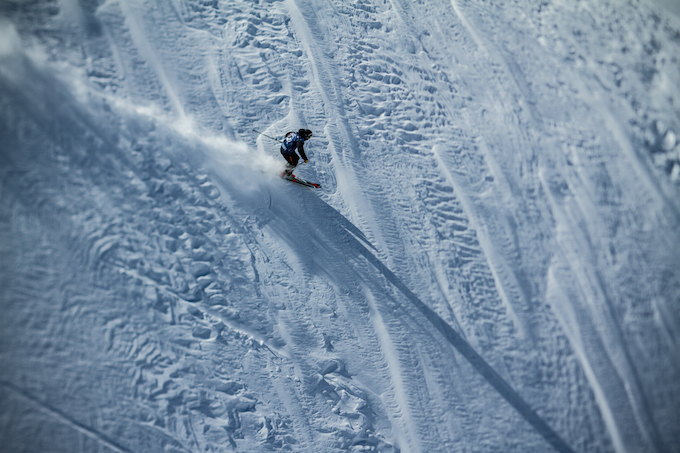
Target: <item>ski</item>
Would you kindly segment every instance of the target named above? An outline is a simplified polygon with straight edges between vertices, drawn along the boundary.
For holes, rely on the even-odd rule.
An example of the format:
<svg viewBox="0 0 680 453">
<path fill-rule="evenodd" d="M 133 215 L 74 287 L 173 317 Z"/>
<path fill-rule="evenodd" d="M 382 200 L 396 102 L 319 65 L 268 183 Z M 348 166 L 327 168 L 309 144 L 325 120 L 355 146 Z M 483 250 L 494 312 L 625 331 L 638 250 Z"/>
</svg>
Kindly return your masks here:
<svg viewBox="0 0 680 453">
<path fill-rule="evenodd" d="M 310 182 L 299 178 L 294 176 L 295 175 L 286 176 L 282 175 L 282 178 L 311 188 L 321 188 L 320 184 Z"/>
</svg>

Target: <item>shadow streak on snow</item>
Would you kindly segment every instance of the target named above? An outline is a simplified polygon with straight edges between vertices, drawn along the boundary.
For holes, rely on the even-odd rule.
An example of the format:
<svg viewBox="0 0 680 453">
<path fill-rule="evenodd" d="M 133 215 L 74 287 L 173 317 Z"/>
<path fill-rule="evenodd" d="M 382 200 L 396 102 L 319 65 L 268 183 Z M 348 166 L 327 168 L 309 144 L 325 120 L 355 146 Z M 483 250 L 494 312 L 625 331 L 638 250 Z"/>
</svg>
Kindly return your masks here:
<svg viewBox="0 0 680 453">
<path fill-rule="evenodd" d="M 426 318 L 456 349 L 491 386 L 495 388 L 502 397 L 519 412 L 522 417 L 528 422 L 560 453 L 574 452 L 566 443 L 531 407 L 510 385 L 506 380 L 495 371 L 489 363 L 484 360 L 464 338 L 433 310 L 421 300 L 388 268 L 374 255 L 368 249 L 357 243 L 357 250 L 363 256 L 392 284 L 404 294 L 408 299 Z"/>
<path fill-rule="evenodd" d="M 488 362 L 450 325 L 408 288 L 405 283 L 373 254 L 362 241 L 372 247 L 357 227 L 336 210 L 309 190 L 285 186 L 270 192 L 271 201 L 267 210 L 260 210 L 258 216 L 301 257 L 312 258 L 318 270 L 322 270 L 332 278 L 347 278 L 337 276 L 337 267 L 351 266 L 351 259 L 362 257 L 407 298 L 411 303 L 503 398 L 559 453 L 573 453 L 572 449 L 536 412 Z M 343 263 L 331 264 L 324 264 L 325 261 L 339 261 Z"/>
</svg>

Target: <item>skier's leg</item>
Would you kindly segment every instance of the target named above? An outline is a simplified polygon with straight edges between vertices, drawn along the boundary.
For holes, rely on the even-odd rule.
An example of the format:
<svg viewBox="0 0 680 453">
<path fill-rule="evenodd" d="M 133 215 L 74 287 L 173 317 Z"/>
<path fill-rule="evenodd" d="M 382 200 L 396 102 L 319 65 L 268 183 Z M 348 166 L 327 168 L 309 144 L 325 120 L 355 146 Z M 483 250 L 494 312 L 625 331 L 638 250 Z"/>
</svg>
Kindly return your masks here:
<svg viewBox="0 0 680 453">
<path fill-rule="evenodd" d="M 283 173 L 284 173 L 284 176 L 291 176 L 295 167 L 287 163 Z"/>
<path fill-rule="evenodd" d="M 284 155 L 288 163 L 286 167 L 285 174 L 290 177 L 293 173 L 294 168 L 296 167 L 299 160 L 299 157 L 295 154 L 291 154 L 289 155 Z"/>
<path fill-rule="evenodd" d="M 288 176 L 292 175 L 293 169 L 296 166 L 292 163 L 290 155 L 283 152 L 283 149 L 280 150 L 282 155 L 286 161 L 286 166 L 282 174 L 282 176 Z"/>
</svg>

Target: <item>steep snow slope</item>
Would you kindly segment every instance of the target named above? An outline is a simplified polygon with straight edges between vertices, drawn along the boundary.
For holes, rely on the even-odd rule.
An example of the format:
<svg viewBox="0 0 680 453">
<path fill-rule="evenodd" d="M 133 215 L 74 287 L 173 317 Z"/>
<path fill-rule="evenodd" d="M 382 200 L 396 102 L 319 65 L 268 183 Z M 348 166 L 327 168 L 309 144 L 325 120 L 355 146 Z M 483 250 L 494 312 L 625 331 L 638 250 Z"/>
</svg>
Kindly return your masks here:
<svg viewBox="0 0 680 453">
<path fill-rule="evenodd" d="M 679 450 L 680 365 L 678 350 L 680 284 L 678 120 L 680 23 L 648 2 L 505 2 L 498 6 L 479 1 L 255 1 L 141 0 L 16 2 L 3 2 L 0 29 L 1 248 L 0 423 L 3 451 L 454 451 L 667 452 Z M 302 126 L 316 133 L 306 147 L 311 161 L 296 172 L 323 185 L 323 191 L 311 191 L 276 178 L 283 164 L 274 141 L 253 132 L 253 128 L 278 137 Z"/>
</svg>

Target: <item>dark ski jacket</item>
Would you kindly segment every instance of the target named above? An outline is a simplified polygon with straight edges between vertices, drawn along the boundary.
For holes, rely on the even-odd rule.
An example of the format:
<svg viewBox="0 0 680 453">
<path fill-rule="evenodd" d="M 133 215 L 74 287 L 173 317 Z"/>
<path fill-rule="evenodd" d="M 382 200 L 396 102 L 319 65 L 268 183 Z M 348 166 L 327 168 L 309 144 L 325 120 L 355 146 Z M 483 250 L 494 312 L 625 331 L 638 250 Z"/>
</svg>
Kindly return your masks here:
<svg viewBox="0 0 680 453">
<path fill-rule="evenodd" d="M 297 132 L 288 132 L 283 140 L 281 148 L 281 153 L 285 156 L 294 154 L 296 150 L 302 159 L 306 161 L 307 157 L 305 153 L 303 148 L 304 140 Z"/>
</svg>

